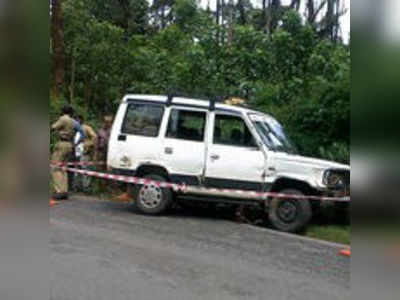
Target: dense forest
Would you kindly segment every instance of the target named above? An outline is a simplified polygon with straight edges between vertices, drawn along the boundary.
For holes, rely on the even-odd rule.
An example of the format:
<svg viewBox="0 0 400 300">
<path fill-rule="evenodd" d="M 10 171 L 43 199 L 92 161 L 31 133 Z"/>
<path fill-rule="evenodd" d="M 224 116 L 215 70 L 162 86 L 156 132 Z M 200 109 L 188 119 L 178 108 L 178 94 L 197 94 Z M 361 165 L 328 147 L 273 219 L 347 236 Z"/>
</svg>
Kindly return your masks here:
<svg viewBox="0 0 400 300">
<path fill-rule="evenodd" d="M 200 97 L 239 97 L 247 99 L 250 106 L 273 115 L 285 126 L 302 154 L 349 162 L 350 116 L 350 45 L 343 43 L 350 38 L 342 35 L 339 19 L 346 12 L 342 0 L 218 0 L 212 1 L 178 0 L 51 0 L 51 43 L 50 47 L 52 62 L 51 80 L 50 119 L 55 119 L 63 103 L 70 103 L 96 127 L 103 113 L 115 112 L 122 96 L 128 91 L 139 93 L 162 94 L 177 92 Z"/>
</svg>

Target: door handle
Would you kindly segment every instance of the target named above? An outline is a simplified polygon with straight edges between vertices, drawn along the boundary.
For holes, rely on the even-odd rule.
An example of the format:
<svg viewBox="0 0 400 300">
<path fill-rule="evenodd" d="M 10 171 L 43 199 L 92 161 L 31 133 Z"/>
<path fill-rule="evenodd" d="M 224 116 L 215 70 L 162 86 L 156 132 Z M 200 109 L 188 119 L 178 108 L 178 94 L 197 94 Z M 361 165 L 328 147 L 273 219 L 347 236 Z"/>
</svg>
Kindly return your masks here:
<svg viewBox="0 0 400 300">
<path fill-rule="evenodd" d="M 213 154 L 210 156 L 211 160 L 217 160 L 221 157 L 217 154 Z"/>
<path fill-rule="evenodd" d="M 126 141 L 126 137 L 127 139 L 126 135 L 121 135 L 123 134 L 119 135 L 118 136 L 118 141 Z"/>
<path fill-rule="evenodd" d="M 173 148 L 171 147 L 166 147 L 165 150 L 165 154 L 173 154 Z"/>
</svg>

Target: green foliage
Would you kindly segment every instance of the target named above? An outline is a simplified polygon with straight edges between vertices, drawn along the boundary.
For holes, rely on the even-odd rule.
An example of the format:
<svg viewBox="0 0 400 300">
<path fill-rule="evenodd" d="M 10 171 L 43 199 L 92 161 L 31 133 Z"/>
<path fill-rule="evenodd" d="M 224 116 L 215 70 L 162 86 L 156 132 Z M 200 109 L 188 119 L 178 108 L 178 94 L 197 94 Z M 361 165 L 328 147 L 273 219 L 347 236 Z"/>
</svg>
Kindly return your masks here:
<svg viewBox="0 0 400 300">
<path fill-rule="evenodd" d="M 145 34 L 149 29 L 148 16 L 149 8 L 149 4 L 147 0 L 120 0 L 116 1 L 106 0 L 85 0 L 80 2 L 85 4 L 85 9 L 99 21 L 105 21 L 114 25 L 122 28 L 126 31 L 127 35 L 138 34 Z M 76 3 L 80 1 L 72 1 Z"/>
<path fill-rule="evenodd" d="M 195 0 L 176 0 L 175 3 L 174 9 L 175 15 L 175 23 L 184 31 L 190 30 L 191 27 L 196 24 L 197 19 L 198 15 L 198 11 L 197 4 Z"/>
<path fill-rule="evenodd" d="M 346 225 L 321 225 L 323 226 L 315 225 L 309 225 L 305 234 L 308 237 L 319 239 L 342 244 L 349 245 L 351 244 L 351 233 L 350 226 Z"/>
<path fill-rule="evenodd" d="M 277 30 L 268 35 L 261 31 L 258 22 L 232 26 L 232 43 L 227 42 L 229 34 L 226 26 L 217 26 L 212 15 L 198 7 L 196 0 L 159 1 L 154 4 L 170 6 L 168 27 L 158 31 L 149 20 L 148 7 L 141 1 L 126 1 L 130 15 L 134 15 L 133 7 L 139 5 L 134 25 L 124 26 L 122 20 L 124 11 L 116 1 L 82 0 L 64 0 L 65 46 L 67 59 L 65 97 L 89 119 L 96 120 L 105 112 L 115 112 L 122 96 L 129 88 L 136 93 L 165 94 L 171 90 L 199 96 L 234 96 L 246 98 L 254 108 L 274 115 L 284 125 L 303 154 L 349 162 L 350 84 L 350 52 L 345 46 L 320 39 L 311 26 L 304 24 L 299 14 L 291 10 L 284 14 Z M 259 11 L 248 11 L 249 19 L 254 19 Z M 58 107 L 51 107 L 51 116 L 57 111 Z"/>
</svg>

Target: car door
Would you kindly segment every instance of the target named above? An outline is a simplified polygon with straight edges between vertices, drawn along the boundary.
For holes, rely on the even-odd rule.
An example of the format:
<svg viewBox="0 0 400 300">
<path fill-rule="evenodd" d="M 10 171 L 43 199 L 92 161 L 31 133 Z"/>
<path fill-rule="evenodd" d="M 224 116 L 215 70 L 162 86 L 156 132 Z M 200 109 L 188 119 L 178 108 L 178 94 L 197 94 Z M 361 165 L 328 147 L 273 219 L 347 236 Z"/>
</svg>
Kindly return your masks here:
<svg viewBox="0 0 400 300">
<path fill-rule="evenodd" d="M 139 166 L 144 163 L 156 163 L 159 161 L 162 143 L 159 137 L 161 124 L 165 109 L 163 104 L 159 104 L 146 101 L 133 100 L 122 105 L 118 113 L 116 123 L 115 121 L 110 139 L 109 158 L 108 163 L 114 168 L 133 171 Z"/>
<path fill-rule="evenodd" d="M 170 172 L 170 178 L 175 182 L 182 182 L 191 185 L 197 185 L 201 183 L 201 178 L 204 172 L 205 160 L 205 152 L 206 130 L 208 121 L 208 111 L 205 109 L 200 109 L 172 106 L 170 109 L 168 122 L 163 143 L 162 157 L 164 164 Z"/>
<path fill-rule="evenodd" d="M 242 116 L 221 112 L 215 112 L 213 119 L 213 127 L 210 134 L 206 159 L 205 182 L 207 187 L 252 190 L 260 190 L 262 186 L 265 167 L 265 157 L 263 153 L 257 145 L 249 129 Z"/>
</svg>

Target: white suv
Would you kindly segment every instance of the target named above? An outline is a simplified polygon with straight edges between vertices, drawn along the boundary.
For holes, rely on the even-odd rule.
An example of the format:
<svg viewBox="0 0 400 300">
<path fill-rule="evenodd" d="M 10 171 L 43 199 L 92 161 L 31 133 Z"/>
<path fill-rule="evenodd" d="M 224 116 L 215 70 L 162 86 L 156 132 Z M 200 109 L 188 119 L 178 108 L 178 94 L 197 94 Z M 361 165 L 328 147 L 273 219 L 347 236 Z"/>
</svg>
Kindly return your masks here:
<svg viewBox="0 0 400 300">
<path fill-rule="evenodd" d="M 272 225 L 279 230 L 291 232 L 299 231 L 310 221 L 313 211 L 320 205 L 319 201 L 295 198 L 291 199 L 274 198 L 260 199 L 253 193 L 239 193 L 232 190 L 239 190 L 265 192 L 277 192 L 286 194 L 341 197 L 349 194 L 350 166 L 322 160 L 309 158 L 298 155 L 282 127 L 273 117 L 263 113 L 245 108 L 208 101 L 168 96 L 126 95 L 121 103 L 114 122 L 110 139 L 107 164 L 116 174 L 136 176 L 186 185 L 185 194 L 151 185 L 134 186 L 134 199 L 139 210 L 148 214 L 158 214 L 163 212 L 175 201 L 204 201 L 243 205 L 260 205 L 266 211 Z"/>
</svg>

